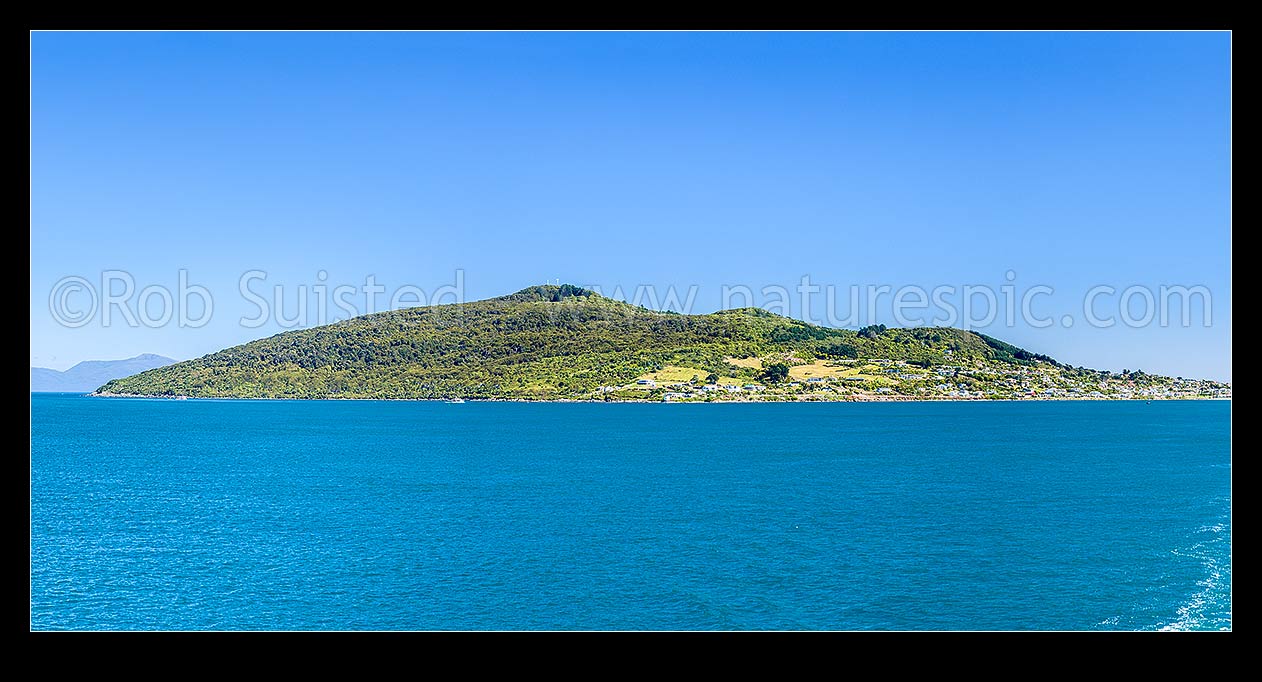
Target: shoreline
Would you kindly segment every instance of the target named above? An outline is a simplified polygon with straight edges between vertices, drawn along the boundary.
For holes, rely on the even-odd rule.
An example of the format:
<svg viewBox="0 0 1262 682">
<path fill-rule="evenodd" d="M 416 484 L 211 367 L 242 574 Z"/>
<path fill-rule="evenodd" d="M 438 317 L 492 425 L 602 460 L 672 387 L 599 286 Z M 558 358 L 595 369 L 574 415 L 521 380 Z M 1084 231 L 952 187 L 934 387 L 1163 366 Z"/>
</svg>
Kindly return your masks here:
<svg viewBox="0 0 1262 682">
<path fill-rule="evenodd" d="M 970 398 L 898 398 L 846 399 L 796 399 L 782 400 L 750 399 L 698 401 L 564 399 L 484 398 L 458 398 L 467 403 L 550 403 L 615 404 L 767 404 L 790 403 L 962 403 L 1075 402 L 1149 402 L 1231 401 L 1232 397 L 1199 397 L 1192 396 L 1171 398 Z M 415 402 L 448 403 L 457 398 L 352 398 L 218 397 L 166 396 L 130 394 L 71 393 L 69 394 L 97 398 L 181 401 L 185 400 L 208 401 L 296 401 L 319 402 Z"/>
</svg>

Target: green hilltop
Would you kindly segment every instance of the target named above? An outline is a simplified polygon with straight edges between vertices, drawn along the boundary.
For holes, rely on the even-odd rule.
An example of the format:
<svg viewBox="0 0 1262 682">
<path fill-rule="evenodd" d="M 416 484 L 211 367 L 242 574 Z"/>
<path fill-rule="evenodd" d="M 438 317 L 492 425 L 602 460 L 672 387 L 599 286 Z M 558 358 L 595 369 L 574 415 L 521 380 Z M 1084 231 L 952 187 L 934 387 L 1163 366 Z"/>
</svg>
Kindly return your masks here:
<svg viewBox="0 0 1262 682">
<path fill-rule="evenodd" d="M 1175 385 L 1175 380 L 1138 374 L 1128 376 L 1062 366 L 1056 361 L 975 332 L 949 328 L 887 329 L 881 325 L 857 330 L 825 328 L 751 307 L 695 316 L 649 310 L 567 284 L 534 286 L 510 295 L 475 302 L 404 309 L 362 316 L 320 327 L 292 331 L 109 382 L 96 391 L 101 395 L 179 396 L 232 398 L 497 399 L 713 400 L 720 399 L 849 399 L 915 397 L 1026 397 L 1026 388 L 1100 391 L 1113 382 L 1123 387 Z M 1202 382 L 1191 388 L 1201 395 L 1219 385 Z"/>
</svg>

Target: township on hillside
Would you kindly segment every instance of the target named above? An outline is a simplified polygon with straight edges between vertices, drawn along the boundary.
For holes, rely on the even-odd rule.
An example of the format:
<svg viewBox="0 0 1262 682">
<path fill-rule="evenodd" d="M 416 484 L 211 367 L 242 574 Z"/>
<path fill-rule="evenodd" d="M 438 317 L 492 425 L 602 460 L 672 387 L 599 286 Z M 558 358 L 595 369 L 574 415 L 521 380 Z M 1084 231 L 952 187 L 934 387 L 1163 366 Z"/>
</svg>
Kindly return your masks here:
<svg viewBox="0 0 1262 682">
<path fill-rule="evenodd" d="M 791 363 L 786 380 L 770 382 L 709 375 L 702 369 L 672 365 L 648 372 L 621 386 L 601 386 L 593 397 L 608 400 L 658 400 L 666 402 L 759 401 L 887 401 L 910 400 L 1127 400 L 1231 398 L 1231 389 L 1215 382 L 1191 379 L 1160 377 L 1140 373 L 1116 375 L 1105 373 L 1089 378 L 1071 377 L 1052 366 L 1005 366 L 981 362 L 940 365 L 927 368 L 889 359 L 795 361 L 787 357 Z M 749 358 L 726 358 L 732 369 L 763 370 L 764 360 Z"/>
</svg>

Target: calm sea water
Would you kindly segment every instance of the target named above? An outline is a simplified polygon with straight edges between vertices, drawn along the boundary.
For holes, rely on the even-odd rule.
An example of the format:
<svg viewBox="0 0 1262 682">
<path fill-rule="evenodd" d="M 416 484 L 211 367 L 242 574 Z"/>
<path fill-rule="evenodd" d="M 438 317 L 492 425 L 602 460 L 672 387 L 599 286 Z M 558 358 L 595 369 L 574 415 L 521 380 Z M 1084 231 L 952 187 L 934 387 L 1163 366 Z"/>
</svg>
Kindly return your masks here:
<svg viewBox="0 0 1262 682">
<path fill-rule="evenodd" d="M 727 405 L 199 401 L 132 400 L 35 393 L 31 398 L 31 625 L 37 629 L 1216 629 L 1231 627 L 1230 402 L 1103 402 Z"/>
</svg>

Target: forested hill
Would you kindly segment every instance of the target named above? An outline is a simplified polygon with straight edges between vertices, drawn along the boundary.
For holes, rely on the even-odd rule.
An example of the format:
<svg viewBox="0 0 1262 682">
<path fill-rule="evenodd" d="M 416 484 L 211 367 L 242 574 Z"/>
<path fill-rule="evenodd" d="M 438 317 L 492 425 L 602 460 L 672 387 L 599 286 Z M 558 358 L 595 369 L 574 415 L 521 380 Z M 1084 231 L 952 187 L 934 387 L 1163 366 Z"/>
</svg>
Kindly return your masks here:
<svg viewBox="0 0 1262 682">
<path fill-rule="evenodd" d="M 99 394 L 210 397 L 325 398 L 591 398 L 667 369 L 693 382 L 790 380 L 780 367 L 842 367 L 866 359 L 898 362 L 915 370 L 960 365 L 1060 368 L 1053 360 L 973 332 L 947 328 L 842 330 L 820 327 L 751 307 L 696 316 L 654 311 L 604 297 L 572 285 L 531 287 L 507 296 L 475 302 L 405 309 L 358 317 L 330 325 L 280 334 L 106 383 Z"/>
</svg>

